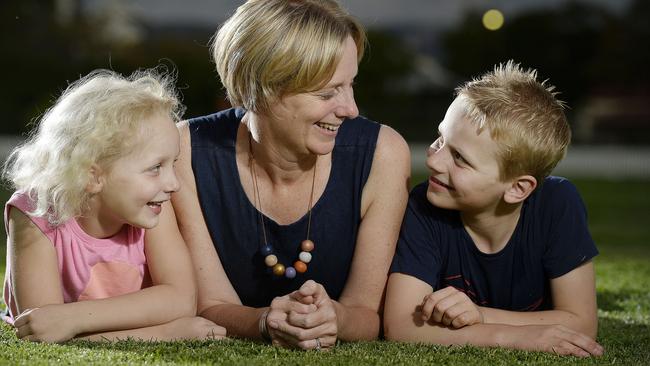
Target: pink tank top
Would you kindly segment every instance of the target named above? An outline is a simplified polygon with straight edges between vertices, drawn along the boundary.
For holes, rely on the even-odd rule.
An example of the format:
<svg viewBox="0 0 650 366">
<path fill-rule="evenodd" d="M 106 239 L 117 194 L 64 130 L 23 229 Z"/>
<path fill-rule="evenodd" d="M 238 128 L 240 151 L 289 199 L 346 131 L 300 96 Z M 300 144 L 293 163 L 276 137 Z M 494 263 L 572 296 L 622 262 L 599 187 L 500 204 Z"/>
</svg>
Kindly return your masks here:
<svg viewBox="0 0 650 366">
<path fill-rule="evenodd" d="M 54 227 L 44 218 L 30 216 L 26 213 L 33 209 L 33 203 L 26 194 L 15 192 L 5 206 L 4 216 L 7 233 L 9 212 L 14 206 L 28 216 L 50 241 L 54 247 L 57 255 L 59 273 L 61 277 L 62 292 L 65 303 L 94 299 L 100 299 L 135 292 L 152 284 L 148 274 L 144 249 L 144 230 L 127 225 L 118 233 L 111 238 L 97 239 L 84 232 L 75 219 L 71 219 L 58 226 Z M 12 323 L 17 311 L 10 276 L 10 264 L 7 260 L 4 288 L 4 300 L 8 307 L 10 317 L 4 321 Z"/>
</svg>

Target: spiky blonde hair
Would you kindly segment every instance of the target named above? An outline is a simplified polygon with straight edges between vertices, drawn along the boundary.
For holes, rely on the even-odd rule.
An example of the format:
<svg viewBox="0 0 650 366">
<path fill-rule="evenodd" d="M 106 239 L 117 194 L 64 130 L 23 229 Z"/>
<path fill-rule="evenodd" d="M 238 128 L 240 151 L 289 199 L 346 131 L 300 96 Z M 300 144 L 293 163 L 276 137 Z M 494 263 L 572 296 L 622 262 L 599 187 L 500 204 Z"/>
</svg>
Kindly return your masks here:
<svg viewBox="0 0 650 366">
<path fill-rule="evenodd" d="M 560 160 L 564 157 L 571 138 L 571 131 L 564 112 L 565 103 L 556 98 L 555 88 L 546 81 L 537 81 L 537 71 L 532 69 L 525 70 L 518 64 L 511 60 L 503 64 L 496 65 L 494 70 L 457 88 L 456 92 L 459 98 L 464 99 L 467 117 L 476 123 L 479 130 L 487 128 L 492 139 L 499 145 L 498 154 L 501 176 L 503 180 L 511 179 L 519 175 L 526 174 L 534 176 L 540 184 L 551 172 Z"/>
</svg>

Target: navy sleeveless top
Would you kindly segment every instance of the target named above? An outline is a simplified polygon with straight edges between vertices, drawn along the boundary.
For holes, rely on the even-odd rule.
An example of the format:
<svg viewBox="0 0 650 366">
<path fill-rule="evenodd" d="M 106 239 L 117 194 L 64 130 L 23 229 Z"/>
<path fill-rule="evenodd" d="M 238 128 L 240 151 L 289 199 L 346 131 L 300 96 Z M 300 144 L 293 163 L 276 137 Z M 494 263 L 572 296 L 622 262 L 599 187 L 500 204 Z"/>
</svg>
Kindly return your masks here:
<svg viewBox="0 0 650 366">
<path fill-rule="evenodd" d="M 345 121 L 339 129 L 332 154 L 331 171 L 325 190 L 313 207 L 310 237 L 316 245 L 312 252 L 313 257 L 305 273 L 298 273 L 294 279 L 274 276 L 264 262 L 264 257 L 260 254 L 263 238 L 258 211 L 244 192 L 236 162 L 235 145 L 238 127 L 245 111 L 241 109 L 229 109 L 210 115 L 189 120 L 192 154 L 192 165 L 202 212 L 216 250 L 227 275 L 243 305 L 255 307 L 268 306 L 274 297 L 285 295 L 299 288 L 306 280 L 311 279 L 323 285 L 331 299 L 338 299 L 346 283 L 354 254 L 360 218 L 362 191 L 370 172 L 380 125 L 361 117 Z M 308 218 L 306 213 L 301 219 L 288 225 L 280 225 L 265 215 L 266 234 L 280 263 L 290 267 L 297 260 L 301 243 L 306 237 Z"/>
</svg>

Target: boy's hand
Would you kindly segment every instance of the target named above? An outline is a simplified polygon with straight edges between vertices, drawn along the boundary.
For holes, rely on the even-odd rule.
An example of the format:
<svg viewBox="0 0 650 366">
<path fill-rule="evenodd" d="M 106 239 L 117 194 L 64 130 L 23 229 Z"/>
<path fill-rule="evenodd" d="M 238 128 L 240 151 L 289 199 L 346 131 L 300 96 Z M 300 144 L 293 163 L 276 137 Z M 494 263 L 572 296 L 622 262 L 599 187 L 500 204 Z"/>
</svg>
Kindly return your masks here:
<svg viewBox="0 0 650 366">
<path fill-rule="evenodd" d="M 423 300 L 421 307 L 422 320 L 440 324 L 454 328 L 461 328 L 465 326 L 482 323 L 484 319 L 479 307 L 464 293 L 450 286 L 426 295 Z"/>
<path fill-rule="evenodd" d="M 541 351 L 564 356 L 575 356 L 579 357 L 600 356 L 604 353 L 603 347 L 589 337 L 579 332 L 574 331 L 562 325 L 527 325 L 517 327 L 517 331 L 513 335 L 513 347 L 519 349 L 535 351 Z"/>
<path fill-rule="evenodd" d="M 54 305 L 47 305 L 38 308 L 28 309 L 21 313 L 15 320 L 14 325 L 16 334 L 19 339 L 37 342 L 58 343 L 64 342 L 76 336 L 77 332 L 74 323 L 74 317 L 69 317 L 64 304 Z"/>
</svg>

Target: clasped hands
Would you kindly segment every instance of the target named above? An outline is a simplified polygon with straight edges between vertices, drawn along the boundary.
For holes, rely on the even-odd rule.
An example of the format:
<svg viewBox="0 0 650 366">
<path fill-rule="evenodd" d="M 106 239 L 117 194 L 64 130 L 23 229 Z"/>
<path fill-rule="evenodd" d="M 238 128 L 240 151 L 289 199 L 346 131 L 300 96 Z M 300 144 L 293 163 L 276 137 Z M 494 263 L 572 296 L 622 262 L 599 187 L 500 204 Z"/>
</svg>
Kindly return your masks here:
<svg viewBox="0 0 650 366">
<path fill-rule="evenodd" d="M 324 287 L 312 280 L 308 280 L 299 289 L 287 295 L 275 298 L 272 302 L 266 318 L 267 329 L 274 345 L 293 348 L 325 350 L 331 347 L 336 343 L 338 330 L 336 310 L 334 303 L 329 297 Z"/>
</svg>

